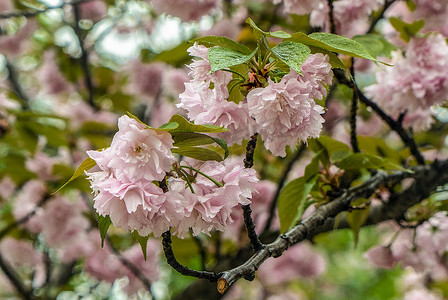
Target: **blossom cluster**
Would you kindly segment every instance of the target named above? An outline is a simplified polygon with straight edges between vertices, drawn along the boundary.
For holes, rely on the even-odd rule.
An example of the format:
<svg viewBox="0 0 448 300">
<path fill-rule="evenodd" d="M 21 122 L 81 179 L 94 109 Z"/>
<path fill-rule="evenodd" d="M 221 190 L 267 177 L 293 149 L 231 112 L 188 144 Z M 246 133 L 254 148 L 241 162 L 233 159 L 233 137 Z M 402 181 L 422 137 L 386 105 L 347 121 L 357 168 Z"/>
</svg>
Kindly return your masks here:
<svg viewBox="0 0 448 300">
<path fill-rule="evenodd" d="M 104 216 L 108 215 L 114 225 L 131 231 L 136 230 L 142 237 L 152 233 L 157 237 L 172 227 L 179 236 L 183 237 L 191 228 L 196 235 L 202 232 L 208 234 L 212 229 L 222 230 L 233 220 L 230 216 L 233 207 L 249 203 L 253 190 L 252 183 L 258 182 L 254 170 L 244 169 L 241 163 L 219 163 L 211 160 L 204 163 L 195 162 L 193 166 L 179 166 L 199 173 L 187 175 L 185 170 L 177 170 L 178 176 L 171 166 L 175 164 L 175 158 L 171 152 L 173 141 L 169 133 L 151 128 L 127 116 L 119 118 L 119 130 L 114 137 L 110 147 L 101 151 L 89 151 L 88 154 L 97 164 L 101 171 L 88 173 L 92 188 L 95 193 L 94 206 L 98 213 Z M 166 178 L 167 190 L 161 188 Z"/>
<path fill-rule="evenodd" d="M 411 40 L 406 50 L 405 55 L 398 51 L 393 52 L 392 63 L 394 67 L 385 67 L 376 74 L 377 83 L 367 87 L 366 92 L 372 99 L 383 107 L 386 112 L 396 116 L 406 111 L 407 114 L 404 120 L 405 125 L 414 125 L 414 129 L 421 130 L 428 129 L 432 122 L 430 107 L 434 105 L 440 105 L 447 99 L 448 89 L 448 77 L 446 71 L 448 64 L 448 59 L 446 55 L 448 51 L 448 46 L 444 37 L 440 34 L 432 34 L 426 37 L 416 37 Z"/>
<path fill-rule="evenodd" d="M 428 221 L 418 227 L 415 231 L 411 229 L 401 230 L 398 236 L 391 245 L 385 246 L 380 245 L 370 249 L 365 255 L 374 265 L 384 268 L 390 268 L 399 263 L 404 267 L 411 266 L 415 271 L 423 273 L 430 274 L 433 280 L 447 280 L 448 274 L 444 257 L 447 251 L 448 239 L 448 217 L 445 212 L 438 212 L 431 217 Z"/>
<path fill-rule="evenodd" d="M 277 83 L 268 77 L 266 86 L 251 89 L 244 100 L 238 103 L 227 101 L 229 94 L 227 87 L 232 78 L 231 74 L 221 70 L 210 74 L 210 63 L 207 56 L 208 47 L 196 44 L 188 49 L 191 55 L 197 57 L 190 66 L 192 79 L 185 86 L 185 91 L 179 96 L 180 100 L 178 107 L 185 109 L 189 118 L 198 123 L 210 124 L 226 127 L 229 131 L 218 136 L 225 139 L 229 144 L 240 143 L 245 138 L 256 132 L 262 137 L 266 148 L 275 155 L 282 156 L 287 155 L 285 149 L 288 145 L 293 148 L 301 141 L 305 141 L 310 137 L 315 137 L 319 136 L 324 120 L 321 115 L 325 111 L 314 99 L 322 100 L 326 95 L 328 86 L 332 83 L 333 75 L 328 55 L 318 54 L 311 54 L 301 66 L 301 75 L 292 70 Z"/>
</svg>

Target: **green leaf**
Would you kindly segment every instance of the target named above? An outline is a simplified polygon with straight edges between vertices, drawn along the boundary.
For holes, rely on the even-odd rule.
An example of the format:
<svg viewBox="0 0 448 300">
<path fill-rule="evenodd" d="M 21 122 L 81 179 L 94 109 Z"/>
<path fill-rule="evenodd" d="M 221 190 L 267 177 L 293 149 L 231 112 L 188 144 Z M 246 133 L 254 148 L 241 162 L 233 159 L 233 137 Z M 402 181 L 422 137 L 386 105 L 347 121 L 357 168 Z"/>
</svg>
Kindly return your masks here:
<svg viewBox="0 0 448 300">
<path fill-rule="evenodd" d="M 355 153 L 346 157 L 337 164 L 339 168 L 346 170 L 358 170 L 362 168 L 373 169 L 377 169 L 400 170 L 404 170 L 404 168 L 388 159 L 386 159 L 366 153 Z"/>
<path fill-rule="evenodd" d="M 344 143 L 341 142 L 331 138 L 329 136 L 323 135 L 316 140 L 320 143 L 320 144 L 323 148 L 324 147 L 328 154 L 329 158 L 332 162 L 335 162 L 344 158 L 351 154 L 352 152 L 349 146 Z"/>
<path fill-rule="evenodd" d="M 100 233 L 101 239 L 101 246 L 103 249 L 104 245 L 104 239 L 106 238 L 107 232 L 108 229 L 111 224 L 112 223 L 110 218 L 109 215 L 103 216 L 99 214 L 96 214 L 97 218 L 98 225 Z"/>
<path fill-rule="evenodd" d="M 307 197 L 316 184 L 318 178 L 319 168 L 319 163 L 323 149 L 317 153 L 306 167 L 304 176 L 287 183 L 280 193 L 278 201 L 278 210 L 281 228 L 281 232 L 284 232 L 300 221 L 304 211 Z"/>
<path fill-rule="evenodd" d="M 310 46 L 321 48 L 325 50 L 338 53 L 343 54 L 354 57 L 358 57 L 376 61 L 376 59 L 370 55 L 370 53 L 359 43 L 351 39 L 333 34 L 320 32 L 313 33 L 308 36 L 305 34 L 300 32 L 292 35 L 288 40 L 304 44 Z"/>
<path fill-rule="evenodd" d="M 404 41 L 409 42 L 411 38 L 417 34 L 424 26 L 426 22 L 422 19 L 415 21 L 411 23 L 407 23 L 400 19 L 401 18 L 392 17 L 388 19 L 390 23 L 400 34 L 400 36 Z"/>
<path fill-rule="evenodd" d="M 188 147 L 204 145 L 215 143 L 219 145 L 224 151 L 225 155 L 224 159 L 228 157 L 229 151 L 226 141 L 222 139 L 208 136 L 204 134 L 193 132 L 173 132 L 172 135 L 174 141 L 173 145 L 180 148 L 184 147 Z"/>
<path fill-rule="evenodd" d="M 306 199 L 308 195 L 316 183 L 317 181 L 318 175 L 314 175 L 306 182 L 305 177 L 301 177 L 291 181 L 283 188 L 279 196 L 278 203 L 278 211 L 281 229 L 279 230 L 283 233 L 286 232 L 291 226 L 296 225 L 294 221 L 299 220 L 303 214 L 304 208 L 306 203 Z"/>
<path fill-rule="evenodd" d="M 156 129 L 170 131 L 175 129 L 179 127 L 179 124 L 176 122 L 169 122 L 167 123 L 166 123 L 162 125 L 158 128 Z"/>
<path fill-rule="evenodd" d="M 240 52 L 244 54 L 251 54 L 252 51 L 246 46 L 238 43 L 226 37 L 220 36 L 206 36 L 204 37 L 196 38 L 190 41 L 192 42 L 196 42 L 209 48 L 216 46 L 222 47 L 234 50 Z"/>
<path fill-rule="evenodd" d="M 286 39 L 286 38 L 290 38 L 292 36 L 290 34 L 280 30 L 272 32 L 273 31 L 267 32 L 266 32 L 259 28 L 256 24 L 251 18 L 247 18 L 246 21 L 246 23 L 250 25 L 253 28 L 254 32 L 255 35 L 257 39 L 261 38 L 262 36 L 266 36 L 270 37 Z"/>
<path fill-rule="evenodd" d="M 399 152 L 389 147 L 383 139 L 375 137 L 367 136 L 358 136 L 358 142 L 361 152 L 370 154 L 382 157 L 388 158 L 397 163 L 401 164 L 408 156 L 402 157 Z"/>
<path fill-rule="evenodd" d="M 176 132 L 224 132 L 229 130 L 227 129 L 222 127 L 211 125 L 197 125 L 189 121 L 184 117 L 180 115 L 177 114 L 172 116 L 169 122 L 175 122 L 179 124 L 179 125 L 176 129 L 172 130 L 168 130 L 172 134 Z"/>
<path fill-rule="evenodd" d="M 386 57 L 391 57 L 391 52 L 397 48 L 385 39 L 382 35 L 374 34 L 366 34 L 364 35 L 358 35 L 353 37 L 352 39 L 363 45 L 369 52 L 373 57 L 383 56 Z"/>
<path fill-rule="evenodd" d="M 353 232 L 354 236 L 355 247 L 358 244 L 360 228 L 363 226 L 367 219 L 369 213 L 370 207 L 371 206 L 367 206 L 365 209 L 357 210 L 353 210 L 349 212 L 347 212 L 346 217 L 346 219 L 349 225 Z M 364 200 L 365 202 L 365 199 L 360 199 L 361 201 Z"/>
<path fill-rule="evenodd" d="M 256 48 L 252 53 L 248 54 L 243 53 L 239 51 L 228 48 L 220 47 L 213 47 L 208 50 L 207 55 L 210 62 L 211 68 L 211 73 L 215 72 L 215 71 L 231 67 L 237 65 L 242 64 L 250 60 L 255 55 L 259 48 Z"/>
<path fill-rule="evenodd" d="M 258 27 L 254 21 L 250 18 L 247 18 L 246 21 L 246 23 L 250 25 L 253 29 L 254 34 L 257 39 L 259 39 L 263 37 L 266 33 Z"/>
<path fill-rule="evenodd" d="M 204 148 L 198 147 L 190 147 L 184 146 L 186 147 L 177 148 L 173 148 L 170 150 L 174 153 L 185 156 L 193 158 L 198 160 L 205 161 L 209 160 L 222 161 L 223 159 L 218 153 L 212 150 Z"/>
<path fill-rule="evenodd" d="M 303 63 L 310 54 L 311 50 L 306 46 L 300 43 L 293 42 L 289 41 L 285 41 L 280 43 L 270 50 L 282 61 L 298 73 L 301 74 L 301 70 L 300 68 Z"/>
<path fill-rule="evenodd" d="M 139 235 L 137 231 L 133 231 L 132 234 L 132 235 L 137 241 L 140 244 L 144 258 L 145 262 L 147 258 L 147 248 L 148 236 L 143 237 Z"/>
<path fill-rule="evenodd" d="M 64 184 L 58 189 L 54 192 L 51 194 L 53 195 L 57 193 L 62 189 L 69 183 L 78 177 L 84 174 L 85 171 L 89 170 L 95 166 L 96 166 L 96 162 L 91 158 L 89 157 L 85 159 L 77 169 L 71 178 Z"/>
</svg>

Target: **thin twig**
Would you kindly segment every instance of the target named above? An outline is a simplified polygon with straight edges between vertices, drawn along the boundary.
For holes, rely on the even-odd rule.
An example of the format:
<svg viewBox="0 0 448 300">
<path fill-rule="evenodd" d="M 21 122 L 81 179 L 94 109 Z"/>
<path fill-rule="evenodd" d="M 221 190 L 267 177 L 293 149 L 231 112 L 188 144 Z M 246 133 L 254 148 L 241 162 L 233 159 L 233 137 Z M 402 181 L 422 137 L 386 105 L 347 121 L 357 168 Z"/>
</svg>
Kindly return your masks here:
<svg viewBox="0 0 448 300">
<path fill-rule="evenodd" d="M 181 274 L 186 276 L 190 276 L 202 279 L 206 279 L 212 282 L 216 282 L 220 278 L 221 274 L 207 271 L 201 271 L 193 270 L 187 267 L 180 264 L 176 259 L 173 251 L 171 245 L 172 242 L 171 237 L 171 231 L 167 231 L 162 234 L 162 244 L 164 253 L 168 264 L 174 269 Z"/>
<path fill-rule="evenodd" d="M 260 250 L 264 247 L 262 243 L 261 243 L 257 234 L 255 230 L 255 225 L 251 216 L 252 211 L 250 207 L 250 205 L 242 205 L 244 223 L 246 227 L 248 237 L 250 241 L 250 243 L 254 251 L 255 252 Z"/>
<path fill-rule="evenodd" d="M 46 195 L 37 203 L 33 210 L 23 217 L 18 220 L 15 221 L 0 231 L 0 240 L 4 237 L 12 230 L 21 225 L 25 223 L 33 216 L 37 213 L 38 209 L 42 206 L 50 199 L 51 199 L 51 195 Z"/>
<path fill-rule="evenodd" d="M 328 1 L 329 11 L 330 28 L 330 32 L 334 34 L 336 33 L 336 28 L 334 16 L 334 11 L 333 0 L 326 0 Z"/>
<path fill-rule="evenodd" d="M 10 83 L 13 90 L 22 102 L 22 107 L 25 111 L 30 109 L 30 100 L 28 96 L 27 96 L 19 82 L 18 75 L 16 70 L 14 66 L 6 59 L 5 58 L 6 64 L 6 68 L 8 72 L 8 79 Z"/>
<path fill-rule="evenodd" d="M 335 69 L 334 72 L 335 76 L 338 80 L 339 83 L 346 85 L 351 88 L 357 90 L 358 99 L 367 106 L 371 108 L 374 112 L 378 114 L 383 121 L 387 123 L 390 128 L 398 134 L 405 145 L 410 148 L 411 154 L 414 156 L 418 163 L 424 165 L 425 163 L 424 158 L 418 149 L 417 145 L 411 133 L 405 129 L 402 125 L 400 121 L 395 120 L 381 109 L 377 104 L 366 97 L 360 90 L 354 81 L 348 79 L 342 70 Z"/>
<path fill-rule="evenodd" d="M 155 299 L 151 289 L 151 284 L 149 280 L 146 277 L 140 270 L 140 269 L 127 259 L 119 253 L 119 252 L 112 244 L 107 236 L 106 237 L 105 239 L 108 244 L 112 250 L 113 252 L 123 265 L 127 268 L 142 282 L 146 289 L 151 295 L 152 299 Z"/>
<path fill-rule="evenodd" d="M 353 91 L 352 103 L 351 107 L 350 118 L 350 125 L 351 129 L 350 133 L 351 137 L 351 145 L 354 153 L 356 153 L 360 152 L 360 151 L 357 138 L 356 125 L 357 109 L 358 97 L 358 93 L 356 88 L 354 88 Z"/>
<path fill-rule="evenodd" d="M 255 133 L 251 138 L 251 139 L 252 140 L 248 141 L 246 149 L 246 156 L 244 160 L 244 167 L 246 168 L 250 168 L 252 167 L 254 163 L 253 159 L 254 153 L 256 146 L 257 141 L 258 133 Z"/>
<path fill-rule="evenodd" d="M 0 267 L 3 271 L 6 276 L 15 288 L 19 294 L 24 298 L 22 299 L 31 300 L 36 298 L 33 295 L 31 290 L 27 289 L 23 283 L 23 282 L 15 271 L 10 265 L 3 257 L 0 252 Z"/>
<path fill-rule="evenodd" d="M 382 8 L 377 17 L 374 18 L 371 23 L 366 33 L 370 33 L 373 32 L 374 29 L 379 20 L 380 20 L 383 18 L 386 11 L 396 0 L 390 0 L 388 1 L 386 0 Z"/>
<path fill-rule="evenodd" d="M 84 80 L 88 93 L 88 97 L 87 101 L 92 108 L 97 111 L 98 109 L 94 101 L 94 87 L 91 74 L 89 67 L 89 55 L 85 48 L 83 35 L 80 27 L 79 26 L 79 22 L 81 18 L 80 15 L 79 3 L 73 4 L 74 15 L 75 19 L 74 30 L 78 38 L 81 51 L 81 58 L 80 56 L 82 70 L 84 75 Z"/>
</svg>

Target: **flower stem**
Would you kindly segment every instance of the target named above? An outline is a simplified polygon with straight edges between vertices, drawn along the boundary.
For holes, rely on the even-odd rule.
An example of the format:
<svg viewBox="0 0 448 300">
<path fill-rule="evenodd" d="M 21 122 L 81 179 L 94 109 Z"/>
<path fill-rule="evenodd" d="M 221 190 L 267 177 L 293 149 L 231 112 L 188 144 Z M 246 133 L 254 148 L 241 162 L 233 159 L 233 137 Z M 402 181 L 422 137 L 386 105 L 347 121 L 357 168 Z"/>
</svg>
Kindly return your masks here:
<svg viewBox="0 0 448 300">
<path fill-rule="evenodd" d="M 211 177 L 200 171 L 192 167 L 184 165 L 179 166 L 182 168 L 186 168 L 194 171 L 200 174 L 205 177 L 211 181 L 216 185 L 219 187 L 223 187 L 223 184 L 217 181 Z"/>
</svg>

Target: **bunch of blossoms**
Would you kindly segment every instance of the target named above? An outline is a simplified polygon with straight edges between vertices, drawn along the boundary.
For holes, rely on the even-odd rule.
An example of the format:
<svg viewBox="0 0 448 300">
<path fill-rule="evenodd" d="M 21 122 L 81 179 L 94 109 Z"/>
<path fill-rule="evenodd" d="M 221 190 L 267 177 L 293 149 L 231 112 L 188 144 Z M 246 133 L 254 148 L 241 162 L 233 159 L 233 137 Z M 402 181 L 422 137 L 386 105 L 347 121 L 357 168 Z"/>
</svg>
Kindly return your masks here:
<svg viewBox="0 0 448 300">
<path fill-rule="evenodd" d="M 226 99 L 230 96 L 226 85 L 232 80 L 231 74 L 221 70 L 210 74 L 211 67 L 207 55 L 208 48 L 197 44 L 189 48 L 190 55 L 200 57 L 190 65 L 192 80 L 185 84 L 185 92 L 179 96 L 181 102 L 177 106 L 186 110 L 189 118 L 197 123 L 201 123 L 222 126 L 230 130 L 218 136 L 225 139 L 229 144 L 240 143 L 243 138 L 247 138 L 255 132 L 259 133 L 263 140 L 266 148 L 275 155 L 286 156 L 286 145 L 293 147 L 297 145 L 298 140 L 305 141 L 310 137 L 315 137 L 319 136 L 324 120 L 321 115 L 325 110 L 316 103 L 314 99 L 323 99 L 327 93 L 327 87 L 331 84 L 333 77 L 328 55 L 319 54 L 311 54 L 302 65 L 300 75 L 292 70 L 277 83 L 270 79 L 267 75 L 267 85 L 250 90 L 245 100 L 237 104 Z"/>
<path fill-rule="evenodd" d="M 221 126 L 227 128 L 229 131 L 217 134 L 218 137 L 223 138 L 231 145 L 236 143 L 240 144 L 244 138 L 247 138 L 253 134 L 252 120 L 249 116 L 247 105 L 244 101 L 237 104 L 226 100 L 230 95 L 226 85 L 233 79 L 231 73 L 220 70 L 210 74 L 211 68 L 207 55 L 208 48 L 206 46 L 195 44 L 187 50 L 190 55 L 197 58 L 188 66 L 191 70 L 189 74 L 192 78 L 189 82 L 185 83 L 185 91 L 179 95 L 180 102 L 177 106 L 186 110 L 189 118 L 199 124 L 207 124 Z M 213 89 L 209 89 L 212 84 Z"/>
<path fill-rule="evenodd" d="M 446 71 L 448 67 L 448 46 L 444 37 L 440 34 L 432 34 L 428 36 L 420 38 L 416 37 L 411 40 L 407 48 L 404 56 L 399 51 L 393 52 L 392 63 L 394 67 L 387 67 L 376 74 L 377 83 L 366 88 L 366 93 L 376 102 L 382 106 L 387 112 L 396 116 L 402 113 L 406 110 L 407 114 L 404 120 L 404 124 L 414 125 L 414 129 L 423 130 L 428 129 L 432 122 L 430 107 L 434 105 L 440 105 L 447 99 L 448 91 L 448 75 Z"/>
<path fill-rule="evenodd" d="M 220 163 L 213 161 L 191 163 L 194 167 L 175 164 L 175 158 L 171 152 L 173 141 L 170 133 L 150 128 L 139 122 L 124 115 L 118 122 L 119 130 L 114 137 L 110 147 L 101 151 L 88 151 L 88 155 L 95 160 L 101 171 L 88 173 L 92 188 L 96 195 L 94 199 L 94 207 L 101 216 L 108 215 L 114 225 L 131 231 L 136 230 L 142 237 L 152 233 L 157 237 L 174 226 L 176 234 L 183 237 L 190 227 L 195 235 L 202 232 L 207 234 L 213 229 L 221 230 L 233 221 L 230 217 L 232 208 L 241 204 L 249 204 L 254 188 L 252 184 L 257 181 L 254 170 L 244 169 L 241 163 L 237 164 Z M 185 169 L 197 172 L 188 174 Z M 167 190 L 162 188 L 167 183 Z"/>
<path fill-rule="evenodd" d="M 262 138 L 264 142 L 265 147 L 275 155 L 284 157 L 286 154 L 285 149 L 288 145 L 293 148 L 297 145 L 298 140 L 305 141 L 310 137 L 318 137 L 322 129 L 324 108 L 316 103 L 314 99 L 323 99 L 327 93 L 327 87 L 332 83 L 333 75 L 329 61 L 329 56 L 320 54 L 311 54 L 301 66 L 302 76 L 292 70 L 277 83 L 269 79 L 267 87 L 257 88 L 250 91 L 247 96 L 250 116 L 254 119 L 256 124 L 255 128 Z"/>
<path fill-rule="evenodd" d="M 334 19 L 337 33 L 347 36 L 352 36 L 363 33 L 368 29 L 368 25 L 367 21 L 370 14 L 375 11 L 383 4 L 384 0 L 339 0 L 332 3 Z M 273 0 L 274 4 L 278 4 L 283 2 L 283 10 L 285 14 L 292 14 L 305 15 L 310 14 L 310 24 L 315 27 L 325 28 L 328 32 L 330 28 L 329 9 L 328 1 L 324 0 Z"/>
</svg>

